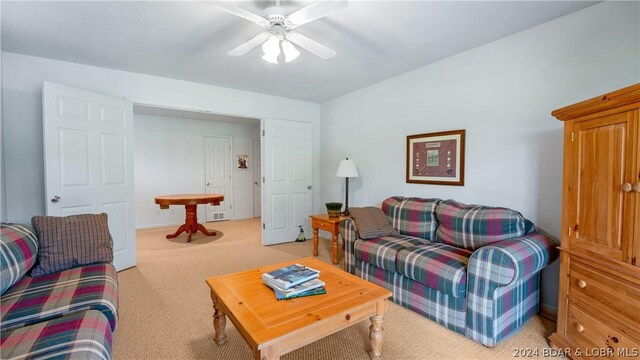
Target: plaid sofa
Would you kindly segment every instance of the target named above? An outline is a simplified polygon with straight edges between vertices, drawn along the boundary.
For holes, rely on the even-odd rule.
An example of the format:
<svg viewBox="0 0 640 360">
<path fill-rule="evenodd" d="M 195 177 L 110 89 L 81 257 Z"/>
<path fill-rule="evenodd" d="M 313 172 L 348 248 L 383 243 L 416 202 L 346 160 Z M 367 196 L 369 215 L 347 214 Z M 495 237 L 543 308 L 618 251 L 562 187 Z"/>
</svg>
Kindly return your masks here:
<svg viewBox="0 0 640 360">
<path fill-rule="evenodd" d="M 77 267 L 43 276 L 33 277 L 26 275 L 36 262 L 38 247 L 37 238 L 27 227 L 9 224 L 2 224 L 0 238 L 0 260 L 1 264 L 0 289 L 0 359 L 40 359 L 49 358 L 72 359 L 110 359 L 113 332 L 117 322 L 117 275 L 115 269 L 111 264 L 101 263 Z"/>
<path fill-rule="evenodd" d="M 491 347 L 512 335 L 532 316 L 539 311 L 539 271 L 557 258 L 556 241 L 547 235 L 537 232 L 535 226 L 518 212 L 511 209 L 462 204 L 451 200 L 395 197 L 384 200 L 381 208 L 399 234 L 372 239 L 360 239 L 354 219 L 346 219 L 340 222 L 340 233 L 345 242 L 345 270 L 393 291 L 393 301 L 425 316 L 448 328 L 487 346 Z"/>
</svg>

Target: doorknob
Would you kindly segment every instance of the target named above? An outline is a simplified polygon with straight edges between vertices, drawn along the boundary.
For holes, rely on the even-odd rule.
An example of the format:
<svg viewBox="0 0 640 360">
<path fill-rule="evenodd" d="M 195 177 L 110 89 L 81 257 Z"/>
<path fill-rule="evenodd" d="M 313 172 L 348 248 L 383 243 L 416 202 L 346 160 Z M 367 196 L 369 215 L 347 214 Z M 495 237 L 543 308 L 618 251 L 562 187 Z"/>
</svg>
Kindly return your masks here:
<svg viewBox="0 0 640 360">
<path fill-rule="evenodd" d="M 60 201 L 61 199 L 58 195 L 54 195 L 50 200 L 51 202 L 56 203 Z"/>
<path fill-rule="evenodd" d="M 634 183 L 632 187 L 634 191 L 640 193 L 640 182 L 638 183 Z"/>
<path fill-rule="evenodd" d="M 631 184 L 627 182 L 625 182 L 622 186 L 622 190 L 625 192 L 630 192 L 633 188 Z"/>
<path fill-rule="evenodd" d="M 210 183 L 208 182 L 207 181 L 206 186 L 210 186 Z"/>
<path fill-rule="evenodd" d="M 253 185 L 256 185 L 257 187 L 258 183 L 257 181 L 253 183 L 255 184 Z"/>
<path fill-rule="evenodd" d="M 309 185 L 308 184 L 307 189 L 312 189 L 312 187 L 313 186 Z"/>
</svg>

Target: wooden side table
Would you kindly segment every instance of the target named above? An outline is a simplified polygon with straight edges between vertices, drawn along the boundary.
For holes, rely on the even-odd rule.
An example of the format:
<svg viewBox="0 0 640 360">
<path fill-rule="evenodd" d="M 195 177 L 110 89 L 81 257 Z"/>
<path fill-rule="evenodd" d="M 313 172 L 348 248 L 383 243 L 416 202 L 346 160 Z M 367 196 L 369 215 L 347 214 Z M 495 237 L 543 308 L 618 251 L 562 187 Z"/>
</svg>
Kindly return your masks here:
<svg viewBox="0 0 640 360">
<path fill-rule="evenodd" d="M 319 239 L 318 234 L 320 229 L 330 232 L 332 235 L 332 264 L 338 264 L 338 246 L 339 222 L 347 217 L 342 216 L 338 218 L 329 218 L 328 214 L 318 214 L 310 216 L 311 222 L 311 226 L 313 230 L 313 256 L 319 256 L 318 245 Z M 343 242 L 343 250 L 344 248 L 344 240 Z"/>
</svg>

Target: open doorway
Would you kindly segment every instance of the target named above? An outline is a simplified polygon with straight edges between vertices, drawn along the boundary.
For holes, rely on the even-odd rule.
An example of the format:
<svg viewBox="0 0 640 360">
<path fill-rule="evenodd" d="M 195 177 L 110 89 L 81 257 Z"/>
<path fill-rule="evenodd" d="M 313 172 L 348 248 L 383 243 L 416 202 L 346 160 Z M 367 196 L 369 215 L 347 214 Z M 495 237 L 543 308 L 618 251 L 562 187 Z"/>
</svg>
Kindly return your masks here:
<svg viewBox="0 0 640 360">
<path fill-rule="evenodd" d="M 185 194 L 218 193 L 224 195 L 225 199 L 219 206 L 200 205 L 197 212 L 198 223 L 213 221 L 250 219 L 255 216 L 254 197 L 254 172 L 260 171 L 252 159 L 254 151 L 254 140 L 260 139 L 260 119 L 213 114 L 209 112 L 190 109 L 179 109 L 153 105 L 133 104 L 134 140 L 134 169 L 136 229 L 181 225 L 185 220 L 185 207 L 174 206 L 162 211 L 154 202 L 155 196 L 167 194 Z M 236 161 L 240 158 L 245 159 L 245 166 L 239 167 Z"/>
</svg>

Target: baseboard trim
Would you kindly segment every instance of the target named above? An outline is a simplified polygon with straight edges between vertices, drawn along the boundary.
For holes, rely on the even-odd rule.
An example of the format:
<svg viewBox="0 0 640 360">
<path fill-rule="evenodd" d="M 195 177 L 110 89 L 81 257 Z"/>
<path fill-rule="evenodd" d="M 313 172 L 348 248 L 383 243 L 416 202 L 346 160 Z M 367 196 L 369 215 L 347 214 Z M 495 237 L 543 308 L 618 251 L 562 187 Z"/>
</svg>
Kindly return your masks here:
<svg viewBox="0 0 640 360">
<path fill-rule="evenodd" d="M 174 223 L 166 223 L 158 224 L 146 225 L 136 226 L 136 230 L 146 229 L 153 228 L 165 227 L 172 226 L 179 226 L 185 223 L 183 222 L 178 222 Z"/>
<path fill-rule="evenodd" d="M 557 323 L 557 307 L 553 307 L 545 304 L 541 304 L 539 314 L 544 318 L 555 323 Z"/>
</svg>

